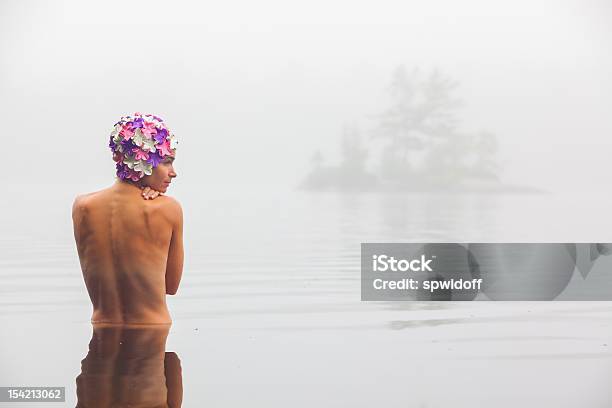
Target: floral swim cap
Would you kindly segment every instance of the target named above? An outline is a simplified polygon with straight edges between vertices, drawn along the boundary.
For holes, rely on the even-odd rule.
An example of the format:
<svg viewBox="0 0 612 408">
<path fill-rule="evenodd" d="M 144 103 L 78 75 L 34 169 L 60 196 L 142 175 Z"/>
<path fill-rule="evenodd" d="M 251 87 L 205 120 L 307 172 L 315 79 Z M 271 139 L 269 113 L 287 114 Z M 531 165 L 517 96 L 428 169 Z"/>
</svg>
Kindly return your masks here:
<svg viewBox="0 0 612 408">
<path fill-rule="evenodd" d="M 168 156 L 175 156 L 176 149 L 178 142 L 175 137 L 166 126 L 162 119 L 157 116 L 137 112 L 132 116 L 124 116 L 115 125 L 110 135 L 109 147 L 114 152 L 113 157 L 116 162 L 117 176 L 122 180 L 130 180 L 135 182 L 141 179 L 146 175 L 151 175 L 154 168 Z"/>
</svg>

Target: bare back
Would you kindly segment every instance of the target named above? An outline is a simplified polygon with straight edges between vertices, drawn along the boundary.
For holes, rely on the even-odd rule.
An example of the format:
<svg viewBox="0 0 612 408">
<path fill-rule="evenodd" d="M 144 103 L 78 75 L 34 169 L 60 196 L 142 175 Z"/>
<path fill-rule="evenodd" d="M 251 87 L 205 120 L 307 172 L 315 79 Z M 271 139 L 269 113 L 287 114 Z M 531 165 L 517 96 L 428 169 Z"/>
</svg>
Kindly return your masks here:
<svg viewBox="0 0 612 408">
<path fill-rule="evenodd" d="M 182 211 L 177 201 L 169 197 L 161 196 L 154 200 L 142 200 L 139 187 L 123 182 L 118 182 L 110 188 L 76 198 L 73 208 L 74 233 L 84 279 L 93 307 L 92 322 L 141 324 L 170 323 L 171 319 L 167 309 L 165 295 L 176 293 L 182 272 L 183 257 L 182 234 Z"/>
</svg>

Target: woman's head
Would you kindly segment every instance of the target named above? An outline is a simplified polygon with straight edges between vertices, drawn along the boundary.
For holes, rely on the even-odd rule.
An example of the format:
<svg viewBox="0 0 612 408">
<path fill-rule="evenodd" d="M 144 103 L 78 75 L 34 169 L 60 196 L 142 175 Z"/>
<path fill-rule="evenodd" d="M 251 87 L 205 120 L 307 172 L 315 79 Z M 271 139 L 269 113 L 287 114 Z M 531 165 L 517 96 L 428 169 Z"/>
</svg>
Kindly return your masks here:
<svg viewBox="0 0 612 408">
<path fill-rule="evenodd" d="M 122 180 L 150 186 L 159 191 L 165 192 L 171 179 L 176 176 L 172 164 L 176 155 L 176 149 L 178 142 L 175 137 L 166 126 L 162 119 L 157 116 L 138 112 L 131 116 L 124 116 L 115 126 L 110 135 L 109 146 L 113 153 L 113 158 L 116 163 L 117 176 Z"/>
</svg>

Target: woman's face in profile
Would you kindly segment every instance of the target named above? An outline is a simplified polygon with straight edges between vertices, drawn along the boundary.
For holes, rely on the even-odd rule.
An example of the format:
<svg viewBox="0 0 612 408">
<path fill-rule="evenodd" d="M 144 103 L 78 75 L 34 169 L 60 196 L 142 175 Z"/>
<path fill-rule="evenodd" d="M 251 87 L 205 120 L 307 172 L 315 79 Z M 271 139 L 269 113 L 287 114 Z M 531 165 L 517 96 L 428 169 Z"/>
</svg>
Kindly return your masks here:
<svg viewBox="0 0 612 408">
<path fill-rule="evenodd" d="M 143 177 L 142 181 L 142 185 L 158 191 L 164 193 L 166 192 L 173 178 L 177 176 L 173 165 L 175 157 L 171 156 L 166 156 L 153 170 L 151 175 Z"/>
</svg>

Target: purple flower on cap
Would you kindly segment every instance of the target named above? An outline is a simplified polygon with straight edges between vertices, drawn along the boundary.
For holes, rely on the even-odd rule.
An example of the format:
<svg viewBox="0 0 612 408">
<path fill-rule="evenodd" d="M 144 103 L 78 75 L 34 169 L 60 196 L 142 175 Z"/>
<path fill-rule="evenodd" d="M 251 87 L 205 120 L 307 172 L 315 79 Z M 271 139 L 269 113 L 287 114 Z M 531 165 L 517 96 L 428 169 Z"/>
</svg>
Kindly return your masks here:
<svg viewBox="0 0 612 408">
<path fill-rule="evenodd" d="M 141 118 L 136 118 L 133 122 L 133 128 L 142 128 L 144 125 L 144 120 Z"/>
<path fill-rule="evenodd" d="M 116 173 L 119 178 L 123 180 L 128 178 L 130 175 L 129 169 L 124 164 L 120 163 L 116 163 L 116 167 L 117 171 Z"/>
<path fill-rule="evenodd" d="M 164 128 L 160 129 L 158 129 L 156 134 L 154 136 L 155 141 L 159 144 L 163 143 L 165 139 L 166 139 L 168 135 L 168 131 Z"/>
<path fill-rule="evenodd" d="M 154 167 L 157 167 L 159 164 L 163 159 L 163 158 L 159 156 L 158 152 L 154 152 L 156 153 L 150 153 L 147 161 Z"/>
<path fill-rule="evenodd" d="M 132 152 L 134 148 L 138 148 L 137 147 L 131 139 L 125 140 L 125 139 L 120 142 L 122 147 L 122 151 L 125 153 L 130 152 Z"/>
</svg>

